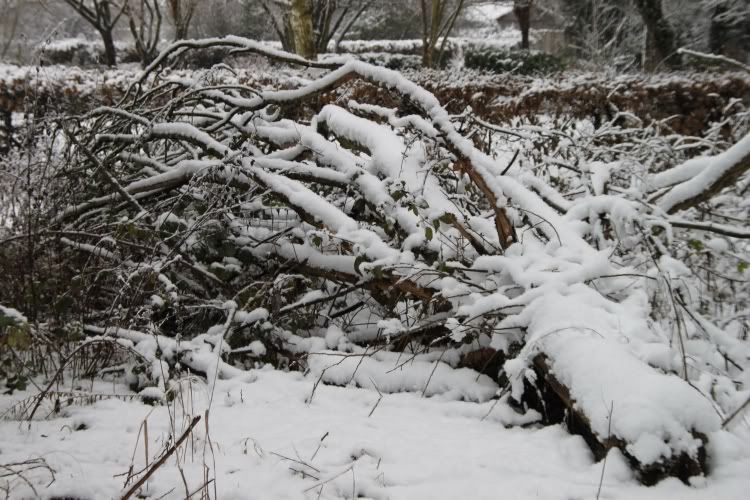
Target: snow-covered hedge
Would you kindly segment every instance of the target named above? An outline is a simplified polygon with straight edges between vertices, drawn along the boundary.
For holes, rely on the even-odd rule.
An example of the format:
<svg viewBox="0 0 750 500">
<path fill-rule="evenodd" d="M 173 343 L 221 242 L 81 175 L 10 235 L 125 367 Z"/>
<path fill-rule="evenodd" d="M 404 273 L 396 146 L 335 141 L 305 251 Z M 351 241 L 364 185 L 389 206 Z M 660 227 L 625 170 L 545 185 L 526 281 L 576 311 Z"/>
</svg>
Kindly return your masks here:
<svg viewBox="0 0 750 500">
<path fill-rule="evenodd" d="M 546 115 L 587 119 L 599 124 L 621 113 L 631 113 L 645 123 L 655 120 L 665 120 L 664 125 L 683 135 L 694 136 L 706 135 L 712 123 L 733 122 L 731 116 L 750 105 L 750 76 L 740 73 L 693 73 L 662 75 L 622 75 L 613 77 L 592 73 L 565 73 L 551 77 L 531 77 L 509 74 L 500 75 L 462 68 L 439 71 L 419 69 L 418 55 L 361 54 L 365 61 L 402 71 L 411 79 L 435 94 L 451 113 L 463 113 L 468 105 L 483 120 L 506 125 L 517 119 L 534 120 Z M 0 110 L 19 111 L 32 101 L 39 111 L 46 109 L 76 113 L 87 112 L 99 105 L 111 105 L 121 98 L 132 79 L 137 77 L 137 72 L 130 70 L 95 70 L 57 66 L 44 68 L 0 65 Z M 209 79 L 214 82 L 235 81 L 257 88 L 277 88 L 297 85 L 313 76 L 309 72 L 260 64 L 256 61 L 247 68 L 234 68 L 233 71 L 172 69 L 171 75 L 192 79 Z M 350 86 L 324 94 L 324 100 L 337 99 L 339 93 L 388 107 L 388 98 L 371 85 L 354 81 Z M 204 49 L 212 66 L 227 49 Z M 194 58 L 176 60 L 180 66 Z"/>
<path fill-rule="evenodd" d="M 484 50 L 469 49 L 464 51 L 464 64 L 466 68 L 490 71 L 498 73 L 514 73 L 524 75 L 546 75 L 559 72 L 565 68 L 560 57 L 540 52 L 484 49 Z"/>
<path fill-rule="evenodd" d="M 45 64 L 62 65 L 87 66 L 101 64 L 105 60 L 103 42 L 82 38 L 71 38 L 58 40 L 42 44 L 36 49 L 35 59 Z M 123 42 L 115 42 L 119 63 L 131 63 L 140 61 L 134 46 Z"/>
</svg>

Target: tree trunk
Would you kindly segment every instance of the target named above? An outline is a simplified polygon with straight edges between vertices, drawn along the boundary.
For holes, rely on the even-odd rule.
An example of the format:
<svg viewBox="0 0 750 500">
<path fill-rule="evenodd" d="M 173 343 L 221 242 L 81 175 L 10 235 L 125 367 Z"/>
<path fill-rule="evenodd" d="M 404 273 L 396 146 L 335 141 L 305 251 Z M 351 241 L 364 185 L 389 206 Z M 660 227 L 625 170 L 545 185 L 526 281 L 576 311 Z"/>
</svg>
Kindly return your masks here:
<svg viewBox="0 0 750 500">
<path fill-rule="evenodd" d="M 431 68 L 435 66 L 435 49 L 438 39 L 443 12 L 445 7 L 444 4 L 445 0 L 432 0 L 432 6 L 430 32 L 430 42 L 427 47 L 427 51 L 424 55 L 424 65 Z"/>
<path fill-rule="evenodd" d="M 13 43 L 19 23 L 20 9 L 18 6 L 10 7 L 10 13 L 8 13 L 6 8 L 6 15 L 8 15 L 3 22 L 3 30 L 5 38 L 2 43 L 2 49 L 0 49 L 0 59 L 4 59 Z"/>
<path fill-rule="evenodd" d="M 339 53 L 339 48 L 340 44 L 343 39 L 365 11 L 369 9 L 374 2 L 374 0 L 369 0 L 362 3 L 362 5 L 348 21 L 342 26 L 334 26 L 332 33 L 332 37 L 338 30 L 338 34 L 335 35 L 334 50 L 335 53 Z M 343 21 L 343 14 L 340 20 Z"/>
<path fill-rule="evenodd" d="M 422 63 L 424 67 L 428 68 L 432 68 L 434 64 L 433 59 L 433 48 L 430 44 L 423 45 Z"/>
<path fill-rule="evenodd" d="M 196 4 L 195 0 L 189 0 L 185 1 L 181 0 L 169 0 L 168 3 L 170 16 L 174 25 L 175 33 L 175 40 L 182 40 L 188 38 L 190 24 L 195 10 Z"/>
<path fill-rule="evenodd" d="M 12 112 L 11 112 L 10 108 L 6 110 L 0 110 L 0 114 L 2 114 L 4 129 L 3 131 L 5 136 L 4 139 L 3 144 L 0 144 L 0 154 L 6 154 L 10 152 L 12 148 L 13 142 Z"/>
<path fill-rule="evenodd" d="M 677 43 L 675 34 L 668 22 L 664 17 L 661 0 L 635 0 L 635 3 L 642 18 L 648 33 L 646 51 L 647 57 L 644 66 L 648 69 L 653 69 L 662 63 L 666 64 L 669 68 L 678 68 L 681 63 L 679 56 L 676 52 L 677 47 Z"/>
<path fill-rule="evenodd" d="M 726 5 L 719 4 L 715 7 L 711 17 L 711 22 L 709 30 L 709 47 L 711 52 L 715 54 L 724 54 L 730 32 L 730 28 L 726 24 L 724 17 L 728 9 Z"/>
<path fill-rule="evenodd" d="M 294 49 L 297 54 L 308 59 L 315 58 L 316 54 L 312 18 L 312 6 L 310 0 L 292 0 L 292 9 L 290 19 L 290 23 L 294 41 Z"/>
<path fill-rule="evenodd" d="M 532 0 L 514 0 L 514 11 L 522 36 L 521 47 L 524 51 L 529 49 L 529 38 L 530 22 L 531 8 Z"/>
<path fill-rule="evenodd" d="M 292 25 L 291 17 L 292 17 L 290 13 L 283 13 L 283 31 L 280 35 L 280 39 L 282 44 L 282 49 L 287 52 L 294 53 L 296 52 L 295 45 L 295 38 Z"/>
<path fill-rule="evenodd" d="M 105 64 L 109 66 L 116 66 L 117 62 L 115 44 L 113 39 L 112 30 L 101 30 L 100 33 L 103 41 L 105 52 Z"/>
</svg>

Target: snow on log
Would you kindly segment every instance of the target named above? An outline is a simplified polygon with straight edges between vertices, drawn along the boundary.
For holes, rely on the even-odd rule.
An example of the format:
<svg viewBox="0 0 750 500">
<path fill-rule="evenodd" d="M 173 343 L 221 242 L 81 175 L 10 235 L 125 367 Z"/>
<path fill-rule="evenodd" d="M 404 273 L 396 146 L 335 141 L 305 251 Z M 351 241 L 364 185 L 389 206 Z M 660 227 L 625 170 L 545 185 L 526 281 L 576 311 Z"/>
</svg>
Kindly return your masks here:
<svg viewBox="0 0 750 500">
<path fill-rule="evenodd" d="M 514 398 L 541 412 L 547 423 L 566 423 L 570 431 L 582 435 L 598 459 L 603 459 L 611 448 L 620 448 L 645 484 L 654 484 L 665 477 L 674 476 L 687 482 L 690 477 L 706 473 L 706 436 L 720 428 L 720 419 L 709 401 L 696 389 L 675 375 L 661 373 L 640 360 L 627 348 L 631 338 L 626 331 L 646 325 L 627 325 L 628 311 L 606 312 L 604 308 L 590 306 L 603 300 L 584 288 L 578 293 L 567 294 L 548 293 L 525 309 L 518 319 L 528 327 L 527 343 L 520 356 L 505 363 L 505 367 L 512 384 Z M 618 306 L 612 304 L 609 310 L 618 310 Z"/>
</svg>

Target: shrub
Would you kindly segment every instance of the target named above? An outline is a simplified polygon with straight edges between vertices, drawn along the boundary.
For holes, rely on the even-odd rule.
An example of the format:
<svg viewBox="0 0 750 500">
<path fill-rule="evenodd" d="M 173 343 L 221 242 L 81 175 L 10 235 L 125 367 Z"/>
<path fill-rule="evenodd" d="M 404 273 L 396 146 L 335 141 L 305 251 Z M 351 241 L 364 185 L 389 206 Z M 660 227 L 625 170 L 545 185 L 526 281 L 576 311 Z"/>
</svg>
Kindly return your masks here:
<svg viewBox="0 0 750 500">
<path fill-rule="evenodd" d="M 81 38 L 74 38 L 55 41 L 41 46 L 36 52 L 41 61 L 47 64 L 61 65 L 90 66 L 100 64 L 104 59 L 104 48 L 101 42 L 88 40 Z M 133 46 L 123 43 L 116 43 L 118 62 L 123 63 L 140 62 L 139 55 Z"/>
<path fill-rule="evenodd" d="M 541 52 L 519 51 L 514 51 L 502 49 L 489 49 L 468 49 L 464 55 L 464 63 L 467 68 L 491 71 L 498 73 L 504 73 L 508 72 L 526 75 L 543 75 L 558 72 L 565 68 L 561 57 Z"/>
</svg>

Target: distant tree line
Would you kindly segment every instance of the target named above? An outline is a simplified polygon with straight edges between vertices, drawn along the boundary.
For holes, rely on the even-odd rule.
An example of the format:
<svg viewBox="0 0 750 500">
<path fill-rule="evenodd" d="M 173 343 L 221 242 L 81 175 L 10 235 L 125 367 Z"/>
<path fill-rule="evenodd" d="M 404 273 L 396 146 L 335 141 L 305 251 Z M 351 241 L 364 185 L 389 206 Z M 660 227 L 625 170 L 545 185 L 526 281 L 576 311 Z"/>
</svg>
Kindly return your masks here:
<svg viewBox="0 0 750 500">
<path fill-rule="evenodd" d="M 494 0 L 262 0 L 0 0 L 4 15 L 0 21 L 0 59 L 12 58 L 14 47 L 22 41 L 28 45 L 86 33 L 100 37 L 104 50 L 103 63 L 114 66 L 118 60 L 116 40 L 130 39 L 144 65 L 154 59 L 163 41 L 233 34 L 251 38 L 279 40 L 284 49 L 309 57 L 328 50 L 336 51 L 344 38 L 371 39 L 421 38 L 423 44 L 422 63 L 429 67 L 443 64 L 447 37 L 466 21 L 466 10 L 481 4 L 496 3 L 512 7 L 521 35 L 520 49 L 529 49 L 539 15 L 554 19 L 559 29 L 564 32 L 569 52 L 580 59 L 601 65 L 625 59 L 642 68 L 676 68 L 683 64 L 678 49 L 682 47 L 729 56 L 746 62 L 750 45 L 750 0 Z"/>
<path fill-rule="evenodd" d="M 653 69 L 658 67 L 677 68 L 683 64 L 678 49 L 684 47 L 732 57 L 746 61 L 750 47 L 750 0 L 516 0 L 532 4 L 531 8 L 547 9 L 560 17 L 569 43 L 577 56 L 600 63 L 626 57 L 637 59 L 638 65 L 646 69 Z"/>
</svg>

